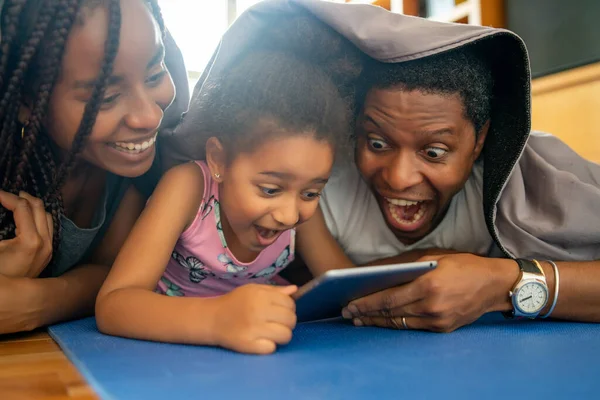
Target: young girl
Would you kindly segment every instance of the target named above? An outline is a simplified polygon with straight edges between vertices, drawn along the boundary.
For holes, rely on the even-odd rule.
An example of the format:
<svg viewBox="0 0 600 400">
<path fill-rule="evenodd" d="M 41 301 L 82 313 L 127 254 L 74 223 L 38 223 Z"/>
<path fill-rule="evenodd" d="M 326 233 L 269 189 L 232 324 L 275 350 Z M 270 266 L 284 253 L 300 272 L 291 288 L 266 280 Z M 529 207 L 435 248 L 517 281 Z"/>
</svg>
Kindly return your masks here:
<svg viewBox="0 0 600 400">
<path fill-rule="evenodd" d="M 98 328 L 105 333 L 143 339 L 219 346 L 246 353 L 269 353 L 289 341 L 296 321 L 295 304 L 290 296 L 297 289 L 276 275 L 294 258 L 296 226 L 300 243 L 319 232 L 303 233 L 304 224 L 318 209 L 319 197 L 330 175 L 338 143 L 349 136 L 349 108 L 330 77 L 324 70 L 295 56 L 272 50 L 251 52 L 223 73 L 220 80 L 205 83 L 187 115 L 184 126 L 193 126 L 198 135 L 203 135 L 205 159 L 175 167 L 166 173 L 121 251 L 98 297 L 96 308 Z M 334 254 L 320 256 L 316 247 L 306 246 L 299 250 L 315 276 L 332 267 L 343 267 L 351 264 L 337 247 Z M 319 210 L 314 218 L 323 218 Z M 334 255 L 337 263 L 330 263 Z"/>
<path fill-rule="evenodd" d="M 100 286 L 123 241 L 143 207 L 145 200 L 133 187 L 129 178 L 140 176 L 150 168 L 154 160 L 156 135 L 166 109 L 180 115 L 182 111 L 169 107 L 174 97 L 174 86 L 166 67 L 165 53 L 181 65 L 180 56 L 164 32 L 156 0 L 7 0 L 1 1 L 0 106 L 0 333 L 26 330 L 90 313 Z"/>
</svg>

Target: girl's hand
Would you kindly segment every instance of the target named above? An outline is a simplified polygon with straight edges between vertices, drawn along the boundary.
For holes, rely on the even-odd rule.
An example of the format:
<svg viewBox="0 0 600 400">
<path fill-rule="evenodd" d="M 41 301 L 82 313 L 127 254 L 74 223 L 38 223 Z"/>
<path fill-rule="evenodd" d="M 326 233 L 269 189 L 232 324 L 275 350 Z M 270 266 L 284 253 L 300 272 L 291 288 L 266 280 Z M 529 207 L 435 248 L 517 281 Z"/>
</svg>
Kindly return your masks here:
<svg viewBox="0 0 600 400">
<path fill-rule="evenodd" d="M 290 296 L 297 290 L 296 286 L 279 287 L 267 285 L 248 284 L 237 288 L 229 293 L 218 298 L 219 305 L 214 324 L 216 344 L 225 348 L 244 353 L 263 354 L 273 353 L 277 346 L 289 343 L 296 323 L 295 302 Z"/>
<path fill-rule="evenodd" d="M 0 274 L 10 277 L 25 277 L 36 278 L 48 264 L 52 258 L 53 228 L 52 216 L 45 212 L 44 204 L 41 200 L 22 191 L 19 196 L 0 190 L 0 204 L 13 213 L 16 229 L 16 235 L 14 239 L 0 241 Z"/>
</svg>

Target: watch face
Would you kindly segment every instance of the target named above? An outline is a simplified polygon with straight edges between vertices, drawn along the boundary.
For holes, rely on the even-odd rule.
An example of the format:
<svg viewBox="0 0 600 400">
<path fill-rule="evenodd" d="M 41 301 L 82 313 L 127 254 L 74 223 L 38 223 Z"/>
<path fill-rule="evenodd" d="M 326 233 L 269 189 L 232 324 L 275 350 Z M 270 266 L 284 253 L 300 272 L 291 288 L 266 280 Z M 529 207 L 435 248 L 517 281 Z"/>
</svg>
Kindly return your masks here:
<svg viewBox="0 0 600 400">
<path fill-rule="evenodd" d="M 543 284 L 536 282 L 528 282 L 519 289 L 517 296 L 517 301 L 518 307 L 523 313 L 530 314 L 539 312 L 545 305 L 547 298 L 547 290 Z"/>
</svg>

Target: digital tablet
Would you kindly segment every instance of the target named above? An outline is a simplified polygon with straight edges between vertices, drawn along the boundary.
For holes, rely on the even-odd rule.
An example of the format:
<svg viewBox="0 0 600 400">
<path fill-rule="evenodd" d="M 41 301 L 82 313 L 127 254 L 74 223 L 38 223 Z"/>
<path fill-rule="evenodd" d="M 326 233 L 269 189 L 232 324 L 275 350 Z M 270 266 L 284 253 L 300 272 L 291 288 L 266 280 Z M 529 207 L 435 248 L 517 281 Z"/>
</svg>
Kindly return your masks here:
<svg viewBox="0 0 600 400">
<path fill-rule="evenodd" d="M 296 301 L 296 306 L 298 322 L 302 322 L 337 317 L 341 316 L 341 310 L 351 301 L 379 291 L 407 283 L 438 266 L 436 261 L 421 262 L 341 269 L 331 270 L 304 285 L 292 296 Z"/>
</svg>

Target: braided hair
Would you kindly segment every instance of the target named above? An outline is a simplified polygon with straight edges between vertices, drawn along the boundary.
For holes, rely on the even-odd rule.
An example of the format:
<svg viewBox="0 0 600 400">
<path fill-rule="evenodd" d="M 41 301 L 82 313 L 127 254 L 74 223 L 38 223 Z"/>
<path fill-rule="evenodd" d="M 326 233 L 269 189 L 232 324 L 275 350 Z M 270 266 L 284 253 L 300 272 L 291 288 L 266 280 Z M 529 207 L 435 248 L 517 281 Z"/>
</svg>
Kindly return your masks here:
<svg viewBox="0 0 600 400">
<path fill-rule="evenodd" d="M 3 190 L 16 194 L 25 191 L 42 200 L 47 212 L 51 213 L 54 227 L 53 255 L 57 252 L 60 241 L 60 215 L 64 213 L 61 189 L 76 164 L 78 154 L 82 151 L 95 123 L 119 47 L 121 20 L 120 0 L 6 0 L 1 15 L 2 41 L 0 47 L 0 180 Z M 51 149 L 51 140 L 44 130 L 43 124 L 47 116 L 49 101 L 62 67 L 62 60 L 69 35 L 83 8 L 94 8 L 104 4 L 107 8 L 109 17 L 108 34 L 104 50 L 104 59 L 90 98 L 86 106 L 69 154 L 63 159 L 57 159 Z M 0 205 L 0 241 L 15 237 L 15 225 L 12 213 Z M 145 0 L 164 34 L 164 26 L 157 0 Z M 19 111 L 27 98 L 30 114 L 25 124 L 19 121 Z"/>
</svg>

